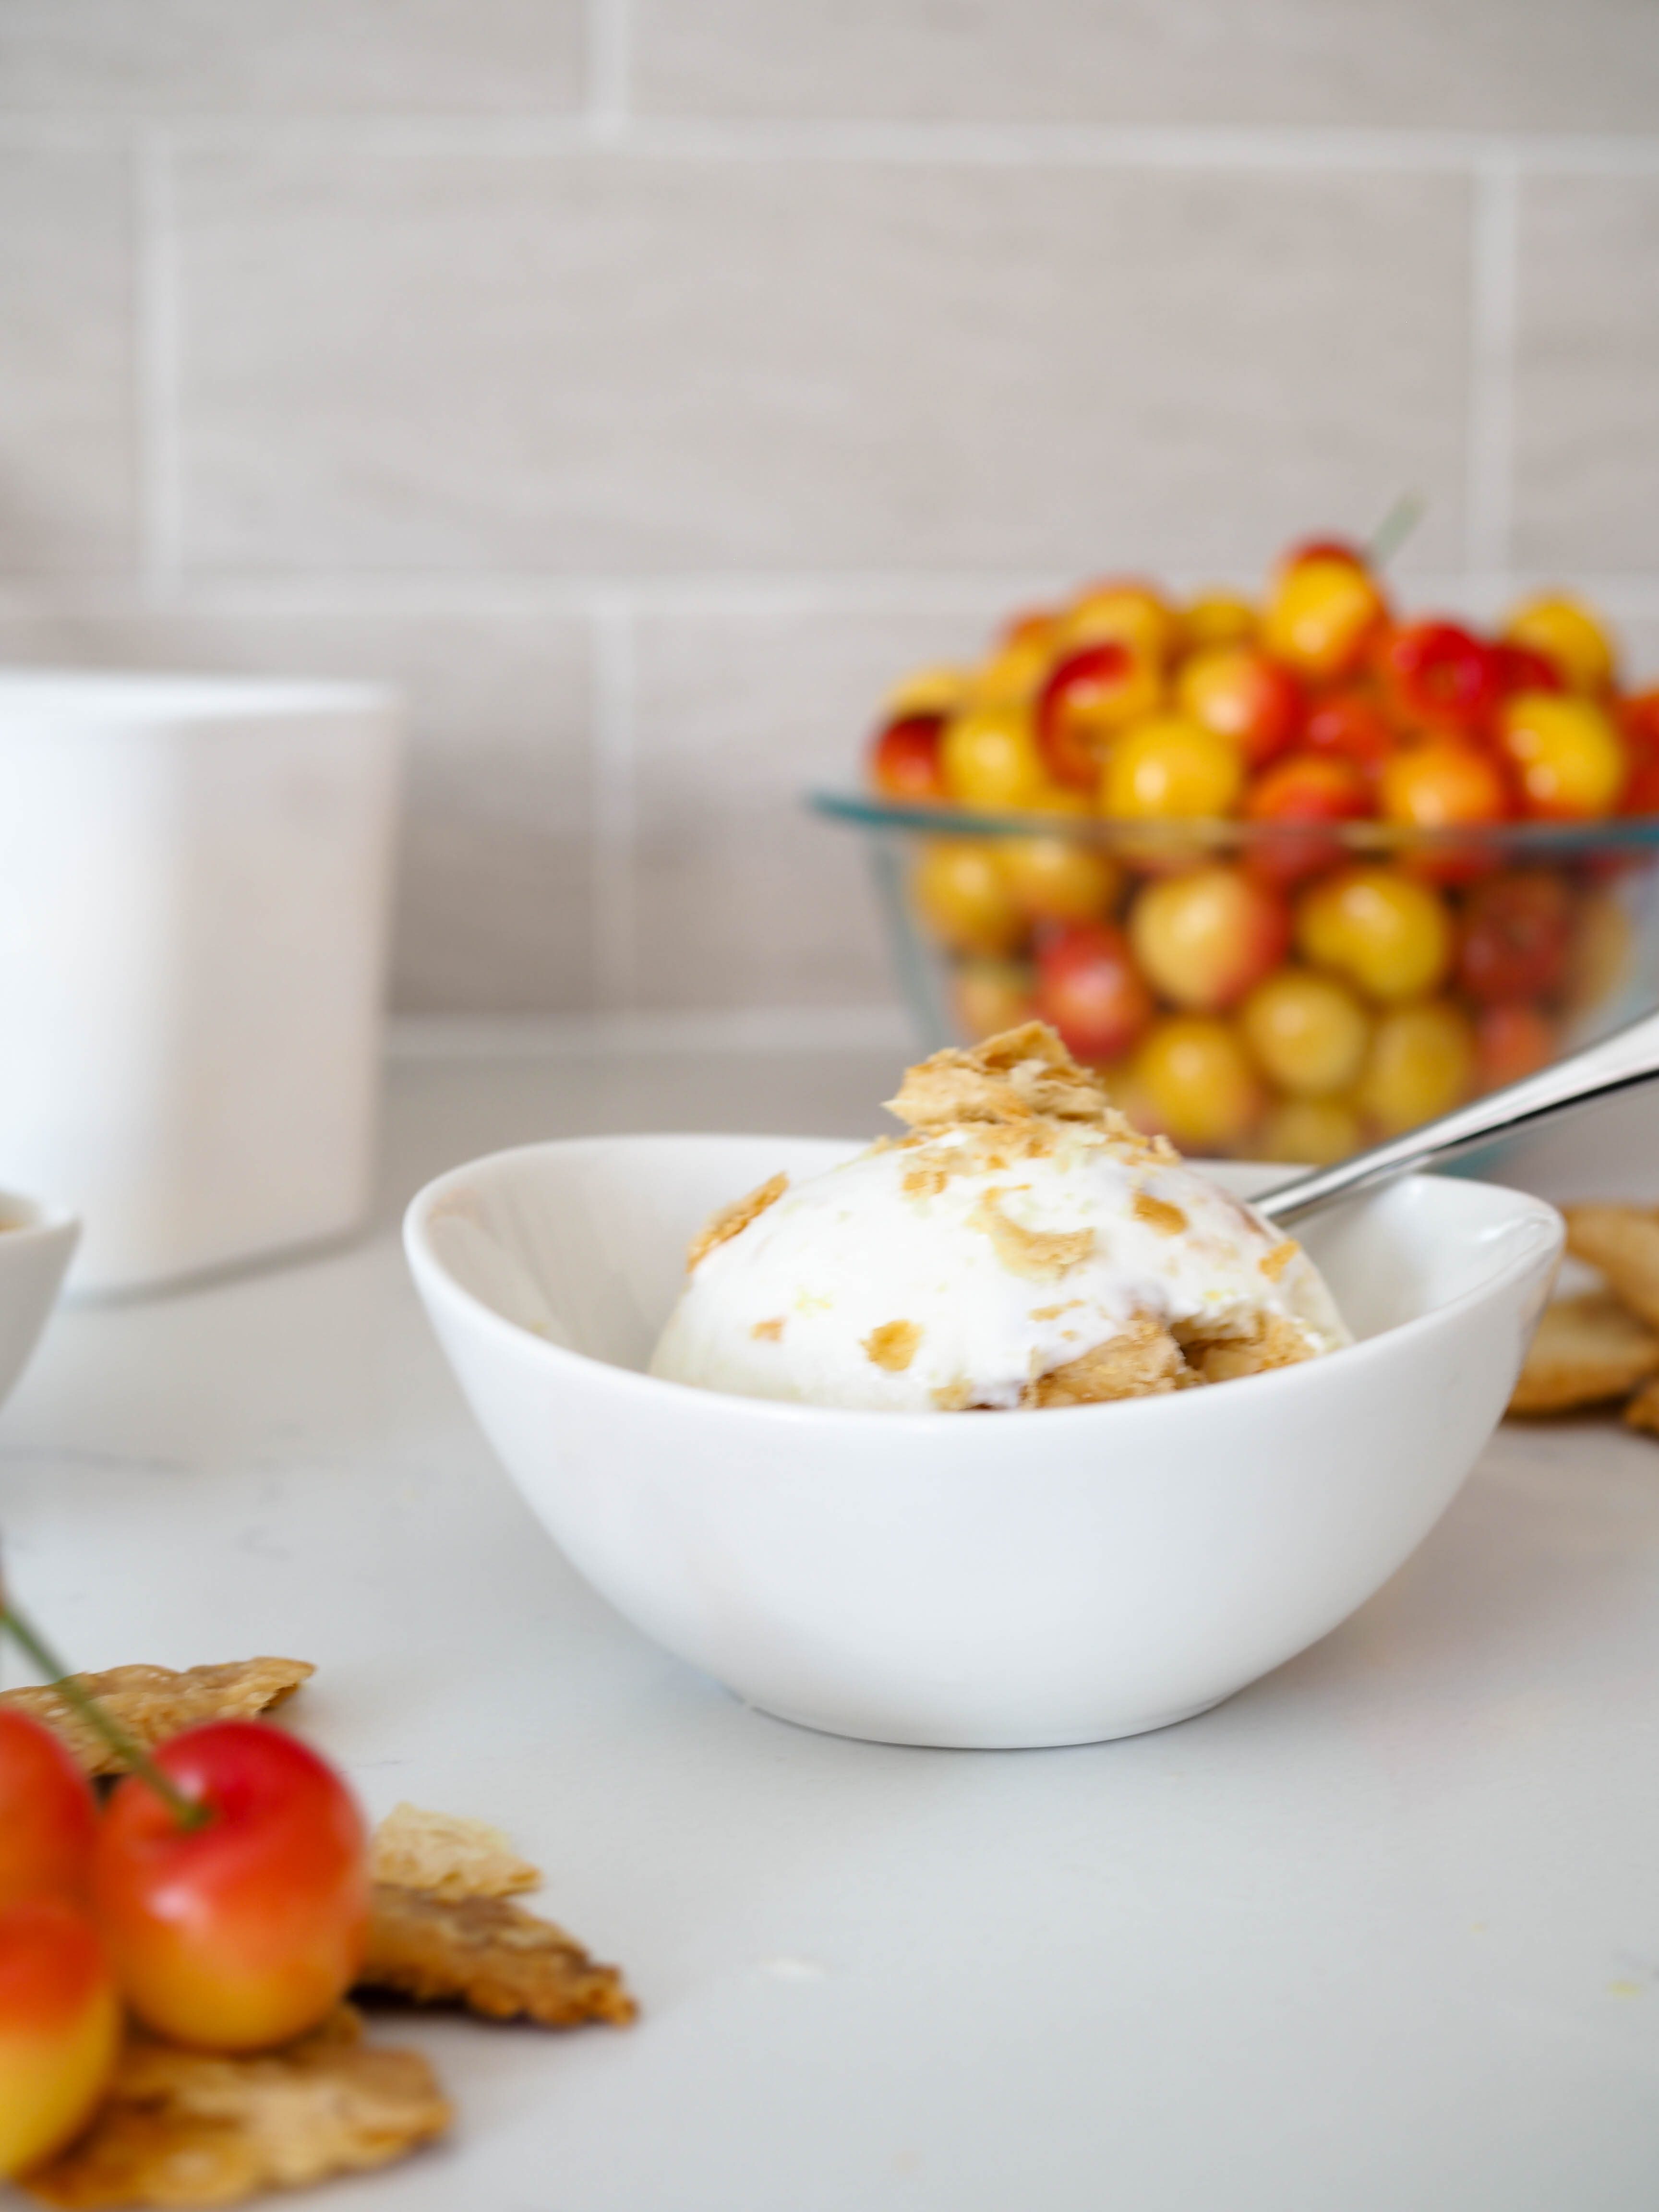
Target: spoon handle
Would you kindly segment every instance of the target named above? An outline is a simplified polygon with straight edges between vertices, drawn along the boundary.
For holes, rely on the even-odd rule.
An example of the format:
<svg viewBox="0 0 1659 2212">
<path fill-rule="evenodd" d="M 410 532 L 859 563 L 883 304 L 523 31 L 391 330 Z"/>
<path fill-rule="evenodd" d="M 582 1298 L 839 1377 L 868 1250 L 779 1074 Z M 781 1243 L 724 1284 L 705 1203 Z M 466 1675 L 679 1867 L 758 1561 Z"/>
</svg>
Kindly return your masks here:
<svg viewBox="0 0 1659 2212">
<path fill-rule="evenodd" d="M 1659 1077 L 1659 1010 L 1643 1016 L 1611 1035 L 1528 1076 L 1331 1166 L 1297 1177 L 1252 1201 L 1257 1212 L 1280 1224 L 1395 1176 L 1441 1163 L 1497 1138 L 1528 1130 L 1562 1113 Z"/>
</svg>

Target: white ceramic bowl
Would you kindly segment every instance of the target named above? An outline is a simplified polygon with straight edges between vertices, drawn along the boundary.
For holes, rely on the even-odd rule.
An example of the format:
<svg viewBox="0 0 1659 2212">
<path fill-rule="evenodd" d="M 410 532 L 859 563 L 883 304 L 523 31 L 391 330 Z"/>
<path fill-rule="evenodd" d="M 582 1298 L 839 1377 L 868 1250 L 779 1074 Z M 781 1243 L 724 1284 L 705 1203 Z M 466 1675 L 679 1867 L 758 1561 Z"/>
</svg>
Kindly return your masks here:
<svg viewBox="0 0 1659 2212">
<path fill-rule="evenodd" d="M 0 1191 L 0 1402 L 8 1395 L 32 1354 L 60 1288 L 80 1234 L 78 1220 L 65 1211 L 15 1194 Z"/>
<path fill-rule="evenodd" d="M 682 1280 L 685 1244 L 712 1211 L 781 1168 L 799 1180 L 848 1156 L 851 1146 L 788 1139 L 663 1136 L 578 1139 L 504 1152 L 451 1171 L 417 1196 L 405 1220 L 406 1248 L 421 1294 L 478 1420 L 529 1502 L 576 1567 L 635 1625 L 757 1706 L 793 1721 L 855 1736 L 933 1746 L 1030 1747 L 1103 1739 L 1154 1728 L 1206 1709 L 1318 1639 L 1382 1585 L 1443 1512 L 1502 1413 L 1562 1245 L 1560 1218 L 1538 1199 L 1476 1182 L 1416 1177 L 1309 1224 L 1305 1238 L 1361 1341 L 1322 1361 L 1176 1395 L 1076 1409 L 967 1415 L 828 1411 L 697 1391 L 641 1372 Z M 1217 1179 L 1248 1193 L 1285 1172 L 1227 1166 Z"/>
</svg>

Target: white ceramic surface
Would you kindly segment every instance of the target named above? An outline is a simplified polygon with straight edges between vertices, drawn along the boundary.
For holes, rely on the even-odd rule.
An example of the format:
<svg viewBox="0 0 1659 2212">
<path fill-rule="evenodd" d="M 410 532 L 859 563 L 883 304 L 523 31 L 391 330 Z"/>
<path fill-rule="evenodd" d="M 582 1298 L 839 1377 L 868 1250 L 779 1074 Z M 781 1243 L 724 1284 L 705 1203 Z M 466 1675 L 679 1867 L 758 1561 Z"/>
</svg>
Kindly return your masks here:
<svg viewBox="0 0 1659 2212">
<path fill-rule="evenodd" d="M 77 1242 L 80 1224 L 65 1210 L 11 1193 L 0 1190 L 0 1403 L 8 1395 L 32 1355 L 59 1291 Z"/>
<path fill-rule="evenodd" d="M 1560 1249 L 1560 1220 L 1541 1200 L 1470 1181 L 1416 1177 L 1310 1224 L 1306 1238 L 1361 1342 L 1340 1355 L 1235 1384 L 1099 1407 L 975 1416 L 844 1413 L 744 1400 L 657 1382 L 640 1371 L 676 1292 L 688 1240 L 712 1210 L 781 1167 L 798 1179 L 848 1155 L 845 1144 L 769 1138 L 648 1137 L 582 1139 L 494 1155 L 439 1178 L 410 1207 L 404 1240 L 418 1287 L 475 1413 L 529 1503 L 579 1570 L 635 1625 L 756 1705 L 781 1717 L 856 1737 L 935 1746 L 1025 1747 L 1099 1740 L 1156 1728 L 1212 1705 L 1327 1633 L 1382 1584 L 1440 1517 L 1501 1414 Z M 1282 1172 L 1230 1168 L 1219 1177 L 1246 1191 Z"/>
<path fill-rule="evenodd" d="M 390 696 L 367 686 L 195 678 L 15 672 L 0 677 L 0 1033 L 6 1037 L 5 1081 L 0 1085 L 0 1174 L 25 1187 L 59 1191 L 86 1222 L 72 1286 L 100 1291 L 133 1289 L 344 1232 L 363 1218 L 371 1192 L 396 786 L 397 723 Z"/>
</svg>

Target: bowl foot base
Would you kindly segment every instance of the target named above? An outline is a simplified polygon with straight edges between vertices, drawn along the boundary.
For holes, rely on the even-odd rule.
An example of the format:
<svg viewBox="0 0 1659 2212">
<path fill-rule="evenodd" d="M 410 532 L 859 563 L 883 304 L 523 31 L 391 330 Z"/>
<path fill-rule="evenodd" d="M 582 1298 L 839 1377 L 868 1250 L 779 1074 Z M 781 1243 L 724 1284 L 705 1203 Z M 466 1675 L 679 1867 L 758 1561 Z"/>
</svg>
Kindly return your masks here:
<svg viewBox="0 0 1659 2212">
<path fill-rule="evenodd" d="M 827 1718 L 791 1711 L 748 1698 L 739 1698 L 753 1712 L 796 1727 L 852 1740 L 920 1748 L 964 1750 L 1030 1750 L 1062 1747 L 1120 1740 L 1180 1724 L 1216 1708 L 1236 1692 L 1228 1692 L 1186 1708 L 1121 1725 L 1063 1728 L 1051 1733 L 1039 1727 L 1007 1732 L 919 1724 L 914 1729 L 901 1724 L 861 1726 L 837 1723 Z"/>
</svg>

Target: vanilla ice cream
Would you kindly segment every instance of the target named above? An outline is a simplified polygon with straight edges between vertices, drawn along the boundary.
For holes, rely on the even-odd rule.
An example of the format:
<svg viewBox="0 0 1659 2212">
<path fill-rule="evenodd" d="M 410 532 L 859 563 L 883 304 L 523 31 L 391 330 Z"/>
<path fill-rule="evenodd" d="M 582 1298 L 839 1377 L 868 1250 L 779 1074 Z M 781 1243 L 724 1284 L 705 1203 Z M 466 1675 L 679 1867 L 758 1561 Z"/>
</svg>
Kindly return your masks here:
<svg viewBox="0 0 1659 2212">
<path fill-rule="evenodd" d="M 1323 1354 L 1350 1340 L 1322 1279 L 1300 1248 L 1181 1159 L 1166 1142 L 1138 1133 L 1048 1030 L 1035 1023 L 966 1053 L 944 1053 L 911 1071 L 892 1109 L 912 1129 L 792 1188 L 781 1176 L 716 1218 L 693 1249 L 690 1276 L 650 1363 L 656 1376 L 733 1394 L 834 1407 L 912 1412 L 1082 1404 L 1227 1380 Z"/>
</svg>

